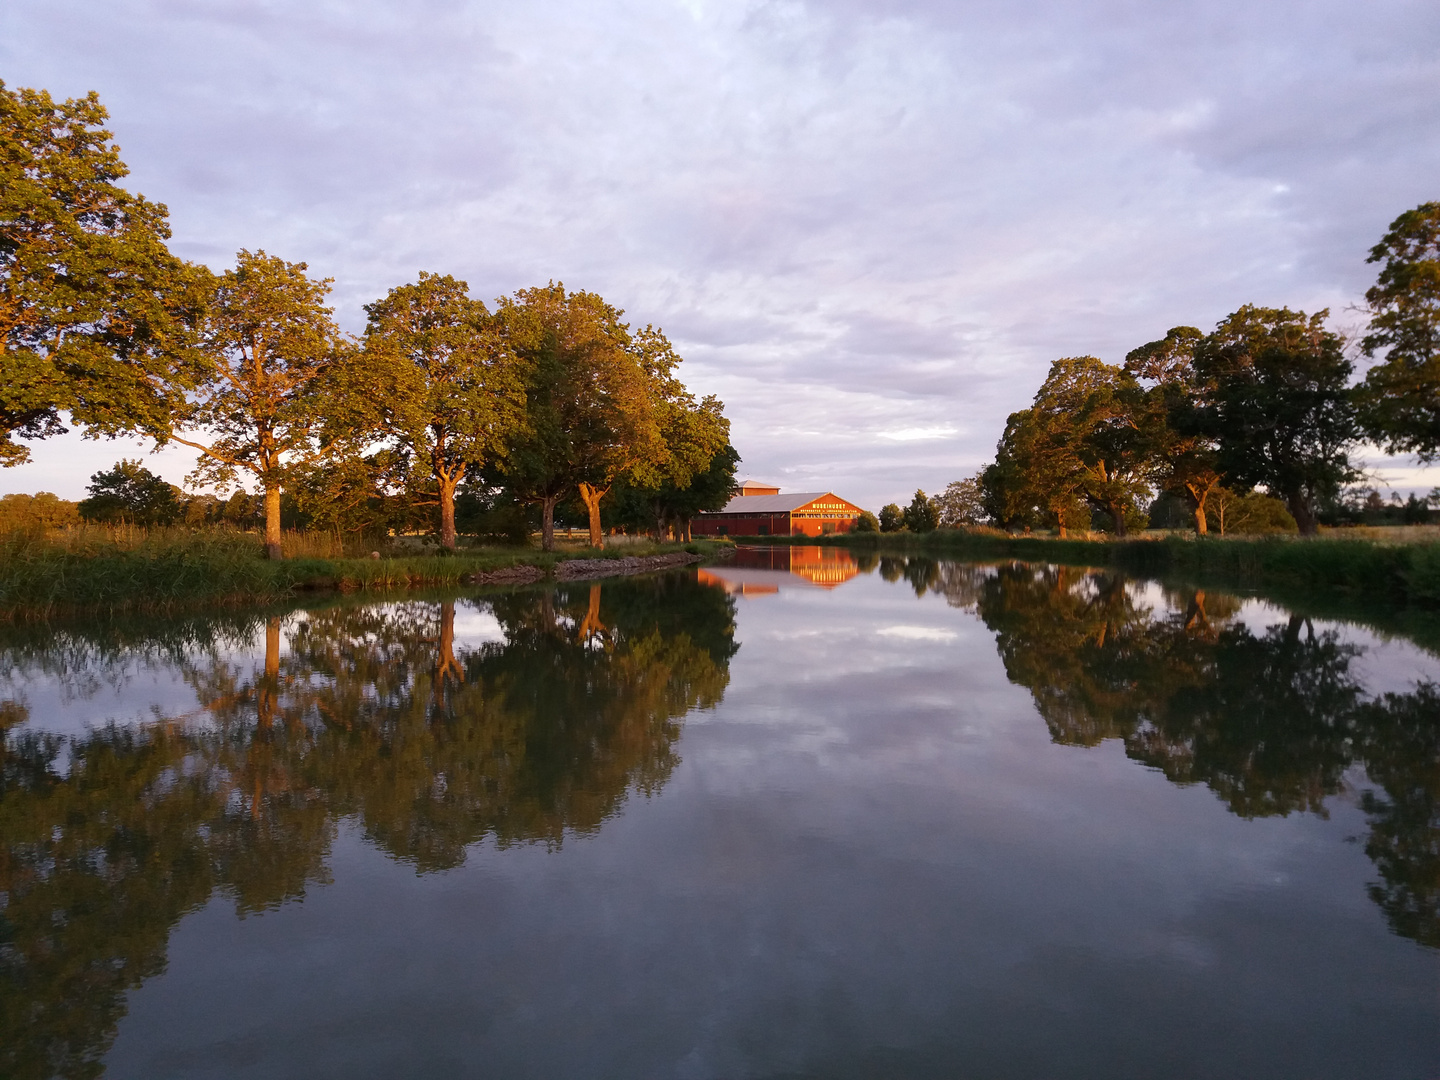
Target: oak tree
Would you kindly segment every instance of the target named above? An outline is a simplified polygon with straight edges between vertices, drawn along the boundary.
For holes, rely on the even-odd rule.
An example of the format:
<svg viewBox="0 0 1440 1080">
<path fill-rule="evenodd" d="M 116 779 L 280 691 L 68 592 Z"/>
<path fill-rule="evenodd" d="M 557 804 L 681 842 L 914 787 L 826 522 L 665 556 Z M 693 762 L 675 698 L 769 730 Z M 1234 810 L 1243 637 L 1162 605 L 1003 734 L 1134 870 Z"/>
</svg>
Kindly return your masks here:
<svg viewBox="0 0 1440 1080">
<path fill-rule="evenodd" d="M 1365 431 L 1393 452 L 1416 452 L 1427 463 L 1440 455 L 1440 202 L 1427 202 L 1398 216 L 1366 261 L 1382 264 L 1376 284 L 1365 293 L 1372 316 L 1369 331 L 1361 340 L 1361 348 L 1368 357 L 1384 356 L 1383 362 L 1370 370 L 1359 392 Z"/>
<path fill-rule="evenodd" d="M 1205 399 L 1210 388 L 1195 371 L 1194 352 L 1204 336 L 1196 327 L 1180 326 L 1168 330 L 1164 338 L 1133 349 L 1126 357 L 1124 370 L 1136 378 L 1153 384 L 1147 393 L 1147 404 L 1152 411 L 1152 451 L 1156 456 L 1158 486 L 1184 498 L 1191 509 L 1197 534 L 1208 533 L 1207 502 L 1223 478 L 1218 469 L 1218 447 L 1215 439 L 1205 434 L 1195 422 L 1195 410 Z"/>
<path fill-rule="evenodd" d="M 391 289 L 386 297 L 366 306 L 368 320 L 362 348 L 345 354 L 328 380 L 335 405 L 327 420 L 328 434 L 338 442 L 357 444 L 381 439 L 391 444 L 422 482 L 410 491 L 412 505 L 438 505 L 441 545 L 449 551 L 456 547 L 455 492 L 467 474 L 499 456 L 523 415 L 523 390 L 517 364 L 484 303 L 470 298 L 467 284 L 452 277 L 421 273 L 418 281 Z"/>
<path fill-rule="evenodd" d="M 167 207 L 130 193 L 116 183 L 129 172 L 104 125 L 108 115 L 96 94 L 56 103 L 44 90 L 9 89 L 0 81 L 0 465 L 17 465 L 29 459 L 29 450 L 15 438 L 40 439 L 65 432 L 65 414 L 93 435 L 113 435 L 130 429 L 162 433 L 191 380 L 185 320 L 189 300 L 190 270 L 165 247 L 170 234 Z"/>
<path fill-rule="evenodd" d="M 506 340 L 520 360 L 525 396 L 525 419 L 500 467 L 508 488 L 524 500 L 540 504 L 542 516 L 542 547 L 553 550 L 554 507 L 567 493 L 577 490 L 589 510 L 592 545 L 600 545 L 599 501 L 618 478 L 656 469 L 666 460 L 662 410 L 657 407 L 656 374 L 670 371 L 678 360 L 658 330 L 632 336 L 619 311 L 594 293 L 566 291 L 562 283 L 523 290 L 501 301 L 500 312 Z"/>
<path fill-rule="evenodd" d="M 167 438 L 202 451 L 196 477 L 229 484 L 243 471 L 264 490 L 264 540 L 267 557 L 281 556 L 281 492 L 297 468 L 318 456 L 316 435 L 321 419 L 316 408 L 317 379 L 340 345 L 340 335 L 324 302 L 331 280 L 307 277 L 307 265 L 244 250 L 238 253 L 236 267 L 213 279 L 202 321 L 199 345 L 205 362 L 204 379 Z"/>
<path fill-rule="evenodd" d="M 1355 411 L 1346 383 L 1353 367 L 1345 355 L 1341 338 L 1323 327 L 1329 311 L 1314 314 L 1246 305 L 1225 319 L 1196 348 L 1194 362 L 1198 376 L 1209 384 L 1206 400 L 1197 407 L 1196 430 L 1215 441 L 1217 467 L 1234 485 L 1260 486 L 1287 504 L 1303 535 L 1317 532 L 1319 505 L 1337 494 L 1341 485 L 1356 475 L 1347 452 L 1358 432 Z"/>
</svg>

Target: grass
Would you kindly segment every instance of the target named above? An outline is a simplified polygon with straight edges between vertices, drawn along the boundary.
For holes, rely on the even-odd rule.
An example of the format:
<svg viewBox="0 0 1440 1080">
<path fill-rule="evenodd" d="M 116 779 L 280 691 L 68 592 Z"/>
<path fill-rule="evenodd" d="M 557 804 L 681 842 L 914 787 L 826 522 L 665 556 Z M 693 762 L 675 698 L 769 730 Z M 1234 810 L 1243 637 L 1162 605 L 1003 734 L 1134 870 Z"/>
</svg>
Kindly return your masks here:
<svg viewBox="0 0 1440 1080">
<path fill-rule="evenodd" d="M 286 559 L 266 561 L 256 534 L 227 530 L 153 529 L 91 526 L 57 532 L 0 534 L 0 618 L 22 619 L 88 612 L 165 611 L 201 606 L 276 602 L 304 590 L 383 590 L 459 584 L 465 575 L 524 564 L 548 571 L 556 562 L 569 558 L 617 558 L 683 550 L 710 556 L 726 545 L 711 543 L 630 545 L 604 550 L 579 548 L 547 554 L 530 548 L 466 548 L 456 553 L 414 552 L 401 546 L 381 552 L 382 558 L 368 558 L 367 544 L 348 543 L 328 534 L 287 534 L 283 547 Z"/>
<path fill-rule="evenodd" d="M 1348 538 L 1349 530 L 1337 530 L 1312 539 L 1285 537 L 1229 538 L 1176 535 L 1130 539 L 1064 539 L 1036 536 L 1014 536 L 991 530 L 941 530 L 924 534 L 844 534 L 818 538 L 754 538 L 759 542 L 833 544 L 861 550 L 894 550 L 978 559 L 1007 559 L 1093 566 L 1110 566 L 1153 577 L 1182 577 L 1251 591 L 1323 592 L 1364 597 L 1367 603 L 1426 609 L 1440 608 L 1440 544 L 1426 534 L 1399 537 L 1393 542 Z"/>
</svg>

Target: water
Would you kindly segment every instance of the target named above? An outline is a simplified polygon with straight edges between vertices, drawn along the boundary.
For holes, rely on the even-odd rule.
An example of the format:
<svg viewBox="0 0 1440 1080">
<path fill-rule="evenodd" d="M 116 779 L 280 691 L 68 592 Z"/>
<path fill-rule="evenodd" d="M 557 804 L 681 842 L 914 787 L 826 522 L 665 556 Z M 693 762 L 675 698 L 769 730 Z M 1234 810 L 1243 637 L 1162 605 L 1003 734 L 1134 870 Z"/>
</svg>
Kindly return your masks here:
<svg viewBox="0 0 1440 1080">
<path fill-rule="evenodd" d="M 823 548 L 746 552 L 736 565 L 644 579 L 365 603 L 340 600 L 156 626 L 97 624 L 0 640 L 0 722 L 6 726 L 0 813 L 0 1075 L 143 1077 L 1394 1077 L 1440 1076 L 1440 702 L 1436 656 L 1361 627 L 1308 620 L 1265 603 L 1076 569 L 867 558 Z"/>
</svg>

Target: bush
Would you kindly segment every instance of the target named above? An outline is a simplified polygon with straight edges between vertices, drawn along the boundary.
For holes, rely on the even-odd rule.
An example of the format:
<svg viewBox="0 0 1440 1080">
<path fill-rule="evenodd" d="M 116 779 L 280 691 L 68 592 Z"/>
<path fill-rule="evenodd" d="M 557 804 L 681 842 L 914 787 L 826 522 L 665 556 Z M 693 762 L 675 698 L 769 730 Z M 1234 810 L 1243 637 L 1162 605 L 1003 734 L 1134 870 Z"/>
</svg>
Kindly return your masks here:
<svg viewBox="0 0 1440 1080">
<path fill-rule="evenodd" d="M 852 531 L 858 533 L 877 533 L 881 531 L 880 523 L 874 514 L 868 511 L 862 511 L 855 521 Z"/>
<path fill-rule="evenodd" d="M 1299 533 L 1298 524 L 1283 502 L 1267 495 L 1253 492 L 1232 500 L 1219 511 L 1218 524 L 1222 535 L 1262 535 L 1288 533 Z"/>
</svg>

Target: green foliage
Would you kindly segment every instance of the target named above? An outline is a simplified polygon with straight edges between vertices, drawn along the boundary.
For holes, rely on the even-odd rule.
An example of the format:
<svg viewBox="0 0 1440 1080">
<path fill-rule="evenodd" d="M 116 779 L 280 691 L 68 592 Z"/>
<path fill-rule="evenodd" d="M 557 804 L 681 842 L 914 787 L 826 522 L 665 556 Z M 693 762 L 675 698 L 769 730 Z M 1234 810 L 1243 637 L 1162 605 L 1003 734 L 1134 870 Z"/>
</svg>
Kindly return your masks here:
<svg viewBox="0 0 1440 1080">
<path fill-rule="evenodd" d="M 1365 295 L 1372 317 L 1368 334 L 1360 342 L 1366 356 L 1384 355 L 1384 361 L 1369 371 L 1359 394 L 1365 431 L 1393 452 L 1415 452 L 1426 462 L 1440 455 L 1440 202 L 1426 202 L 1398 216 L 1380 242 L 1372 249 L 1366 262 L 1382 264 L 1376 283 Z"/>
<path fill-rule="evenodd" d="M 75 502 L 64 500 L 50 492 L 40 492 L 34 495 L 22 494 L 7 494 L 0 497 L 0 533 L 15 531 L 39 531 L 68 528 L 79 524 L 81 519 Z"/>
<path fill-rule="evenodd" d="M 1195 327 L 1181 326 L 1170 329 L 1164 338 L 1139 347 L 1127 355 L 1124 370 L 1133 377 L 1152 384 L 1145 401 L 1151 450 L 1155 466 L 1154 481 L 1163 491 L 1175 494 L 1187 501 L 1197 533 L 1208 532 L 1207 503 L 1211 493 L 1221 481 L 1218 441 L 1197 422 L 1196 409 L 1209 400 L 1213 386 L 1201 377 L 1195 366 L 1195 353 L 1205 338 Z"/>
<path fill-rule="evenodd" d="M 601 500 L 617 483 L 662 494 L 683 517 L 686 500 L 665 497 L 688 489 L 697 475 L 717 468 L 716 483 L 726 467 L 722 454 L 728 445 L 728 426 L 719 400 L 711 396 L 697 402 L 674 375 L 680 359 L 662 332 L 651 325 L 633 333 L 620 317 L 623 313 L 592 293 L 571 292 L 554 283 L 546 287 L 527 289 L 501 301 L 500 315 L 507 342 L 522 363 L 526 404 L 525 422 L 496 474 L 515 497 L 541 506 L 543 547 L 552 549 L 555 506 L 570 493 L 578 494 L 586 508 L 592 545 L 599 546 L 602 536 Z M 697 490 L 696 499 L 711 495 Z"/>
<path fill-rule="evenodd" d="M 938 527 L 940 515 L 938 509 L 924 491 L 917 489 L 911 502 L 902 515 L 905 526 L 912 533 L 929 533 Z"/>
<path fill-rule="evenodd" d="M 1221 535 L 1254 535 L 1295 533 L 1299 531 L 1297 522 L 1284 503 L 1263 493 L 1252 492 L 1241 495 L 1222 487 L 1216 487 L 1211 496 L 1212 512 Z"/>
<path fill-rule="evenodd" d="M 480 301 L 470 299 L 466 282 L 422 272 L 417 283 L 392 288 L 386 297 L 366 306 L 368 321 L 362 350 L 343 350 L 326 376 L 326 436 L 333 449 L 348 448 L 341 466 L 328 469 L 328 479 L 338 481 L 352 519 L 358 506 L 384 505 L 388 496 L 403 494 L 410 507 L 438 506 L 440 543 L 449 550 L 456 546 L 455 495 L 467 472 L 501 456 L 523 419 L 524 393 L 518 362 L 508 347 L 498 322 Z M 390 444 L 388 451 L 362 458 L 359 449 L 382 439 Z M 355 475 L 363 464 L 373 476 L 368 484 Z"/>
<path fill-rule="evenodd" d="M 1201 344 L 1195 355 L 1196 370 L 1212 389 L 1196 411 L 1196 427 L 1217 442 L 1219 470 L 1233 486 L 1262 486 L 1286 503 L 1303 534 L 1316 532 L 1319 507 L 1337 495 L 1341 486 L 1355 475 L 1347 451 L 1358 431 L 1354 409 L 1346 383 L 1352 370 L 1339 337 L 1323 328 L 1326 310 L 1309 317 L 1302 312 L 1245 306 L 1226 318 Z"/>
<path fill-rule="evenodd" d="M 194 478 L 227 486 L 243 471 L 253 477 L 265 492 L 266 548 L 271 557 L 280 557 L 280 489 L 295 479 L 298 467 L 316 458 L 318 376 L 338 348 L 339 334 L 323 302 L 331 281 L 309 279 L 306 265 L 243 250 L 238 253 L 236 268 L 209 282 L 199 344 L 205 362 L 204 379 L 168 438 L 201 451 L 202 457 Z"/>
<path fill-rule="evenodd" d="M 881 532 L 886 533 L 898 532 L 905 527 L 904 513 L 897 504 L 891 503 L 882 507 L 879 517 L 878 523 Z"/>
<path fill-rule="evenodd" d="M 658 485 L 643 485 L 623 479 L 615 484 L 604 520 L 606 524 L 662 537 L 673 530 L 682 538 L 688 538 L 691 521 L 698 513 L 722 510 L 736 491 L 735 476 L 741 457 L 728 442 L 711 458 L 707 467 L 691 474 L 686 485 L 682 487 L 672 478 Z"/>
<path fill-rule="evenodd" d="M 1110 515 L 1117 533 L 1124 534 L 1153 477 L 1155 431 L 1161 424 L 1135 377 L 1092 357 L 1073 357 L 1055 361 L 1031 408 L 1011 415 L 997 450 L 996 463 L 981 476 L 994 519 L 1006 525 L 1027 517 L 1053 521 L 1064 534 L 1069 528 L 1088 526 L 1089 516 L 1080 503 Z"/>
<path fill-rule="evenodd" d="M 868 511 L 862 511 L 858 516 L 852 529 L 853 532 L 875 534 L 881 531 L 880 522 L 874 514 Z"/>
<path fill-rule="evenodd" d="M 221 527 L 199 530 L 88 526 L 48 535 L 31 532 L 0 533 L 0 620 L 46 617 L 77 611 L 174 610 L 203 605 L 270 602 L 302 590 L 415 588 L 424 585 L 456 585 L 467 575 L 524 564 L 546 569 L 563 556 L 546 556 L 520 548 L 472 549 L 439 558 L 378 543 L 386 558 L 367 559 L 373 537 L 346 541 L 326 533 L 285 534 L 285 560 L 263 559 L 263 548 L 256 536 Z M 640 546 L 613 553 L 615 557 L 676 550 L 672 547 Z M 686 548 L 702 553 L 716 550 L 703 542 Z"/>
<path fill-rule="evenodd" d="M 166 207 L 129 193 L 115 183 L 128 173 L 104 124 L 108 115 L 95 94 L 57 104 L 44 90 L 8 89 L 0 81 L 0 372 L 0 466 L 28 461 L 29 451 L 14 438 L 40 439 L 63 432 L 62 412 L 96 435 L 136 429 L 162 435 L 192 378 L 185 320 L 190 305 L 190 271 L 165 248 L 170 234 Z"/>
<path fill-rule="evenodd" d="M 948 528 L 956 528 L 981 525 L 987 517 L 985 506 L 982 474 L 977 476 L 951 482 L 942 494 L 933 500 L 939 513 L 938 525 Z"/>
<path fill-rule="evenodd" d="M 89 496 L 78 504 L 78 513 L 87 520 L 105 523 L 126 523 L 144 526 L 170 525 L 180 518 L 182 511 L 179 490 L 143 467 L 139 460 L 122 459 L 112 469 L 94 473 L 87 489 Z"/>
</svg>

